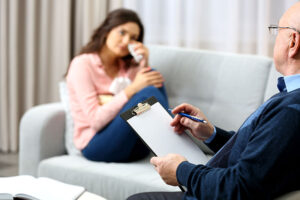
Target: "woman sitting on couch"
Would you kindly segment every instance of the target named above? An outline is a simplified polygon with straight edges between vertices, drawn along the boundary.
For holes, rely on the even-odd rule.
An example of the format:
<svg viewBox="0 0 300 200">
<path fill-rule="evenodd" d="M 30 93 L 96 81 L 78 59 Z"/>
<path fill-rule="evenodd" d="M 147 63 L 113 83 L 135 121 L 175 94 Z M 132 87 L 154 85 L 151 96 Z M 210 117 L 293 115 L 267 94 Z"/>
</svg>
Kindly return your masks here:
<svg viewBox="0 0 300 200">
<path fill-rule="evenodd" d="M 167 109 L 168 105 L 167 96 L 163 84 L 163 78 L 160 73 L 151 69 L 148 65 L 148 50 L 143 44 L 143 39 L 144 31 L 142 23 L 136 13 L 127 9 L 118 9 L 111 12 L 104 21 L 95 31 L 87 45 L 83 47 L 79 55 L 72 60 L 66 75 L 67 86 L 69 91 L 70 97 L 71 112 L 74 122 L 75 127 L 74 140 L 75 145 L 87 159 L 96 161 L 117 162 L 123 162 L 136 160 L 145 157 L 150 152 L 125 121 L 120 118 L 120 114 L 140 102 L 154 95 L 162 105 Z M 133 51 L 142 58 L 140 61 L 135 61 L 127 48 L 129 44 L 133 45 Z"/>
</svg>

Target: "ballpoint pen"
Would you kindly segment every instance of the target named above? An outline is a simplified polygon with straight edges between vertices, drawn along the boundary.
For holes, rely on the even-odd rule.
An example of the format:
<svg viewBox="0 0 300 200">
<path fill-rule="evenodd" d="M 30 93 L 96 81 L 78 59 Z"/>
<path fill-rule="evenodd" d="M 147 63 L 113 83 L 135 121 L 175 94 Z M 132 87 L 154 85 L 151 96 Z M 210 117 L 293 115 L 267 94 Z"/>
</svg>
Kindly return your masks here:
<svg viewBox="0 0 300 200">
<path fill-rule="evenodd" d="M 180 115 L 188 118 L 198 122 L 207 123 L 207 121 L 201 119 L 195 116 L 192 116 L 188 114 L 182 112 L 178 112 L 180 113 L 176 113 Z M 172 109 L 168 109 L 168 110 L 172 112 Z"/>
</svg>

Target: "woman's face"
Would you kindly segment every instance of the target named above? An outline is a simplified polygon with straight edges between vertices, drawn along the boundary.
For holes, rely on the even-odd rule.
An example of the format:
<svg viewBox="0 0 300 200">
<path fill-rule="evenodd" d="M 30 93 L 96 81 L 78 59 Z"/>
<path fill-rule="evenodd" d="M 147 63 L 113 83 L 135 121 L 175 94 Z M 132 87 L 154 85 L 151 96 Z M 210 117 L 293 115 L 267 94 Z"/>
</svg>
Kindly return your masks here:
<svg viewBox="0 0 300 200">
<path fill-rule="evenodd" d="M 114 28 L 108 33 L 106 41 L 106 46 L 110 51 L 116 55 L 116 56 L 121 57 L 128 55 L 129 51 L 128 50 L 128 44 L 138 39 L 140 33 L 140 29 L 138 25 L 133 22 L 129 22 L 118 26 Z"/>
</svg>

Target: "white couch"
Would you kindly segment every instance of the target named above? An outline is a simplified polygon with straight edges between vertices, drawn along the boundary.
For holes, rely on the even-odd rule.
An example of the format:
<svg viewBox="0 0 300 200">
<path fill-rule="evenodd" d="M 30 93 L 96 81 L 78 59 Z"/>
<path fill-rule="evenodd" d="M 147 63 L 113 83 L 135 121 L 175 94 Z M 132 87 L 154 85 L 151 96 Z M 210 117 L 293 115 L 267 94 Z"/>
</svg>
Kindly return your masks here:
<svg viewBox="0 0 300 200">
<path fill-rule="evenodd" d="M 278 74 L 274 69 L 272 59 L 266 57 L 226 53 L 192 49 L 187 49 L 163 46 L 150 45 L 150 64 L 164 75 L 166 87 L 171 108 L 185 101 L 199 107 L 215 125 L 228 130 L 237 130 L 244 120 L 261 104 L 273 94 L 277 92 L 276 86 Z M 29 109 L 22 118 L 20 126 L 20 143 L 19 170 L 20 174 L 30 174 L 36 176 L 45 176 L 69 183 L 83 186 L 89 191 L 100 195 L 111 200 L 121 200 L 134 193 L 146 191 L 179 190 L 178 187 L 169 186 L 164 183 L 149 163 L 149 158 L 137 162 L 127 163 L 109 163 L 88 161 L 81 156 L 67 154 L 65 144 L 65 111 L 61 102 L 41 105 Z"/>
</svg>

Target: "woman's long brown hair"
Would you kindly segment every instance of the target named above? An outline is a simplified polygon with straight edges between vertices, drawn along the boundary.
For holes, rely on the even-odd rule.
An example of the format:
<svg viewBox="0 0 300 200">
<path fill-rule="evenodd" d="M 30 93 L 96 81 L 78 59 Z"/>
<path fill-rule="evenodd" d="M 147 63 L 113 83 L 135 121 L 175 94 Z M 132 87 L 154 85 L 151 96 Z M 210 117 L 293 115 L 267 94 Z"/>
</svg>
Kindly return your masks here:
<svg viewBox="0 0 300 200">
<path fill-rule="evenodd" d="M 144 32 L 144 28 L 142 23 L 140 19 L 137 14 L 133 11 L 128 9 L 121 8 L 113 11 L 108 14 L 106 18 L 103 22 L 94 32 L 89 42 L 84 46 L 82 48 L 79 54 L 91 53 L 100 52 L 100 51 L 105 44 L 107 37 L 108 33 L 114 28 L 118 26 L 129 22 L 133 22 L 137 24 L 139 26 L 140 32 L 137 41 L 142 42 L 143 42 Z M 128 55 L 122 58 L 125 62 L 126 64 L 131 63 L 132 59 L 132 57 L 129 53 Z M 67 74 L 70 66 L 69 66 L 65 74 L 65 77 Z"/>
</svg>

